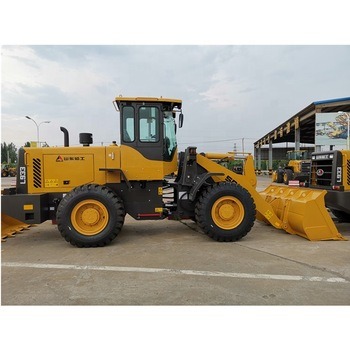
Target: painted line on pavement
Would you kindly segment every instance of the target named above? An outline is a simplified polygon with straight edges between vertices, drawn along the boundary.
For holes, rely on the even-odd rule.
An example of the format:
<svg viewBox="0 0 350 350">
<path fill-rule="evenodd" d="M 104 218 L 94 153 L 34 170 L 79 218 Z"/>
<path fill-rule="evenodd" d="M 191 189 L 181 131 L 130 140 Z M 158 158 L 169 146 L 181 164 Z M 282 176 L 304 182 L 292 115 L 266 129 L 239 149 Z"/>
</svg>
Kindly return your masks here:
<svg viewBox="0 0 350 350">
<path fill-rule="evenodd" d="M 154 268 L 131 267 L 109 266 L 85 265 L 50 264 L 26 263 L 3 262 L 1 267 L 24 268 L 47 269 L 78 270 L 102 271 L 121 272 L 152 273 L 163 273 L 175 275 L 189 275 L 194 276 L 217 277 L 235 278 L 254 279 L 274 280 L 293 281 L 319 282 L 332 283 L 350 283 L 350 282 L 343 278 L 335 277 L 326 278 L 328 277 L 309 276 L 287 275 L 261 274 L 241 273 L 209 271 L 186 270 L 178 269 Z"/>
</svg>

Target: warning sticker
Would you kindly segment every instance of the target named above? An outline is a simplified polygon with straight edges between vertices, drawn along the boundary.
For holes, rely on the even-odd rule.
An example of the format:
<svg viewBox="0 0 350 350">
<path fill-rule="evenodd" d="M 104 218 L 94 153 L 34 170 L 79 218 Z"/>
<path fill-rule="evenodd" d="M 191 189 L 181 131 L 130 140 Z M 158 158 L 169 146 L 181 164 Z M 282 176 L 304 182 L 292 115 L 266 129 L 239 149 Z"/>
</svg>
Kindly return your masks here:
<svg viewBox="0 0 350 350">
<path fill-rule="evenodd" d="M 45 179 L 45 187 L 51 187 L 49 188 L 55 187 L 59 187 L 59 180 L 57 179 Z"/>
</svg>

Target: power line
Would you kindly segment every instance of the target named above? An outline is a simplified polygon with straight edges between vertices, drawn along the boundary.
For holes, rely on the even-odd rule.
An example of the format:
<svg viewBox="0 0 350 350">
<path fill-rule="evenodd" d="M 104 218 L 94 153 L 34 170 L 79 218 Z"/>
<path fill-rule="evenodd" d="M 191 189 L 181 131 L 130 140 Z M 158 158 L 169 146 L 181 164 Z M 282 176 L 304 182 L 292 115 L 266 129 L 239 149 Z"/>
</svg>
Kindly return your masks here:
<svg viewBox="0 0 350 350">
<path fill-rule="evenodd" d="M 211 143 L 224 142 L 228 142 L 240 140 L 257 140 L 257 138 L 245 138 L 245 137 L 243 138 L 225 139 L 219 140 L 201 141 L 194 141 L 192 140 L 188 142 L 180 142 L 177 144 L 187 144 L 192 142 L 198 144 L 196 143 L 202 144 Z"/>
</svg>

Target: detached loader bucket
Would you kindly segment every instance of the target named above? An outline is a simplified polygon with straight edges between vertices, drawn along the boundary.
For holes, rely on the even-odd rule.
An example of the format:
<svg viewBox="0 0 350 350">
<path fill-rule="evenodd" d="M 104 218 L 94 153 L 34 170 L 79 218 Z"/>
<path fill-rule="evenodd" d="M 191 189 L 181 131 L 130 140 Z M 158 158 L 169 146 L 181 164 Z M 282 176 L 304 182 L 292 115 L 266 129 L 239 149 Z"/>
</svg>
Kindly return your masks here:
<svg viewBox="0 0 350 350">
<path fill-rule="evenodd" d="M 11 237 L 16 233 L 20 232 L 25 229 L 29 228 L 30 225 L 24 223 L 5 214 L 1 214 L 1 238 L 3 239 L 9 237 Z"/>
<path fill-rule="evenodd" d="M 271 185 L 263 191 L 258 193 L 263 197 L 265 201 L 269 203 L 277 217 L 281 220 L 281 228 L 291 234 L 296 234 L 312 241 L 325 240 L 346 240 L 338 231 L 329 214 L 325 206 L 324 197 L 327 191 L 323 190 L 318 190 L 294 188 Z M 258 216 L 259 219 L 266 221 L 262 216 Z"/>
</svg>

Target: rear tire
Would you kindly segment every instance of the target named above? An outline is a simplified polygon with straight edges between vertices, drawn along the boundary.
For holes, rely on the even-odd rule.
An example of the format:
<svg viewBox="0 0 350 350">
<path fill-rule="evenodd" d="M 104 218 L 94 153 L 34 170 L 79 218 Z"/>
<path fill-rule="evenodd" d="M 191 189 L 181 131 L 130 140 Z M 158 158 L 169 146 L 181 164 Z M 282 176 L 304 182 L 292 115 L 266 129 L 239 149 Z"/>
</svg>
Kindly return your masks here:
<svg viewBox="0 0 350 350">
<path fill-rule="evenodd" d="M 121 200 L 113 191 L 106 187 L 92 184 L 80 186 L 76 188 L 66 195 L 61 201 L 58 207 L 57 214 L 57 220 L 58 228 L 65 240 L 73 245 L 80 247 L 101 247 L 110 243 L 119 234 L 124 222 L 125 212 L 123 204 Z"/>
<path fill-rule="evenodd" d="M 195 215 L 198 226 L 202 229 L 204 233 L 214 240 L 227 242 L 240 240 L 243 237 L 250 231 L 254 223 L 256 213 L 255 204 L 249 192 L 239 185 L 234 183 L 226 182 L 222 182 L 209 187 L 201 194 L 196 203 L 195 210 Z"/>
</svg>

